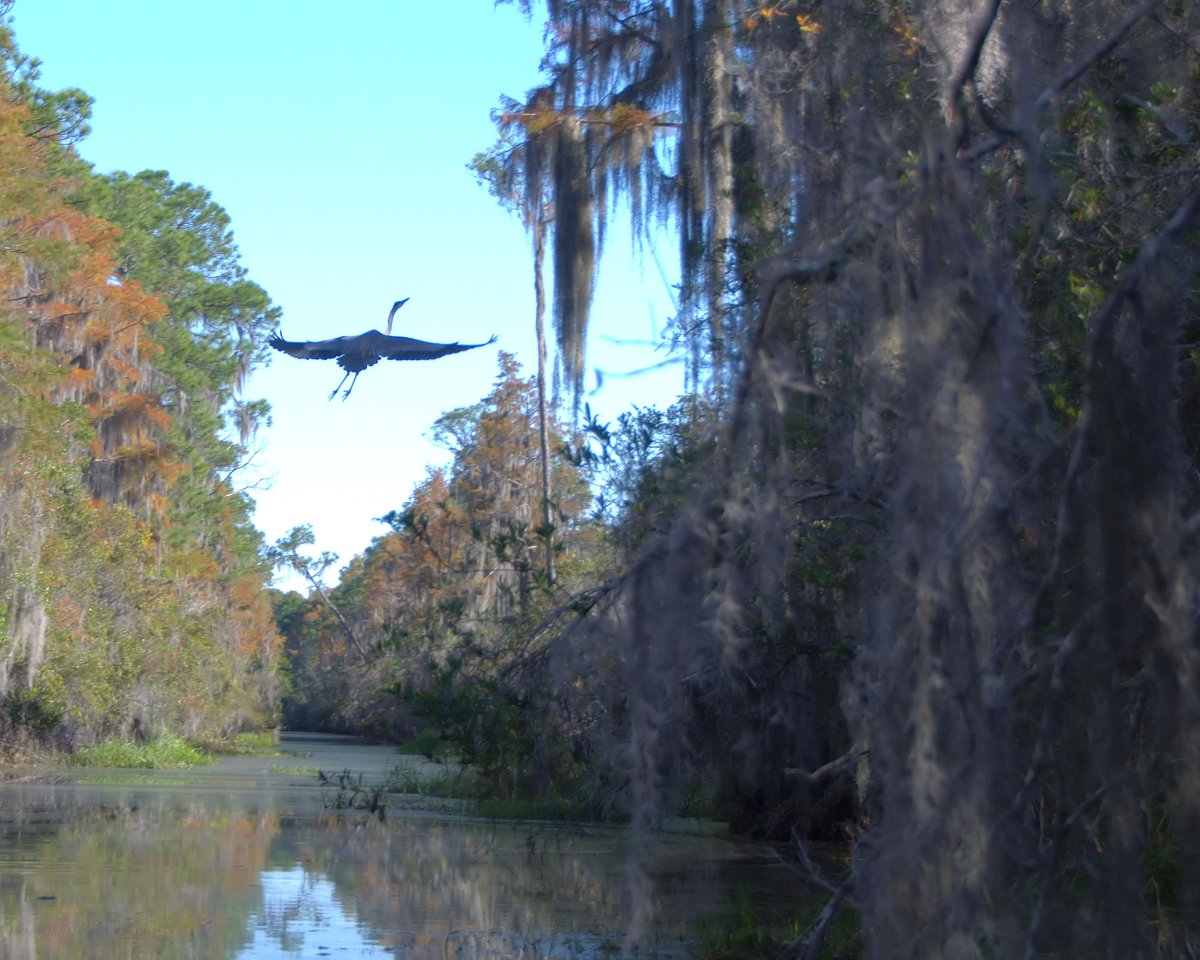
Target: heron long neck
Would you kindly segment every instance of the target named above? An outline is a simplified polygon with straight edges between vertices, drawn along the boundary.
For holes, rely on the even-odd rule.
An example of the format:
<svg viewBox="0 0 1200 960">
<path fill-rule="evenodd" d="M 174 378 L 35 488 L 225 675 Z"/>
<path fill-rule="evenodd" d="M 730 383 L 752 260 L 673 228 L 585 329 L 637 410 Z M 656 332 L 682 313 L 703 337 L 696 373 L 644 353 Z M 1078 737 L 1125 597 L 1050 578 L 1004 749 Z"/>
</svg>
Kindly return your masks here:
<svg viewBox="0 0 1200 960">
<path fill-rule="evenodd" d="M 388 317 L 386 330 L 386 334 L 390 336 L 392 327 L 393 319 L 397 311 L 407 302 L 408 298 L 394 302 Z"/>
</svg>

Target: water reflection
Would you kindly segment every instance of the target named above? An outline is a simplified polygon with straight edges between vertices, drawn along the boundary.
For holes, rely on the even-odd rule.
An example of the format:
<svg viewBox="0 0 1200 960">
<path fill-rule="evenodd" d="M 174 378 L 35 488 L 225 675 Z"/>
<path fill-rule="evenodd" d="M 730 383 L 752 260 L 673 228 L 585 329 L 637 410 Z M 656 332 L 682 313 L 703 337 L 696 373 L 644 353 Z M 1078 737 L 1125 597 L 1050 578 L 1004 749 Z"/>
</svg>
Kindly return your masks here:
<svg viewBox="0 0 1200 960">
<path fill-rule="evenodd" d="M 314 745 L 291 743 L 300 756 L 283 762 L 241 759 L 181 775 L 105 774 L 59 784 L 0 786 L 0 956 L 8 960 L 108 960 L 113 957 L 234 960 L 323 957 L 597 957 L 622 949 L 633 910 L 625 877 L 628 841 L 621 830 L 571 831 L 548 827 L 508 826 L 415 814 L 389 817 L 388 823 L 323 811 L 314 768 L 384 771 L 395 759 L 386 749 L 324 740 Z M 657 919 L 640 946 L 642 955 L 681 956 L 691 924 L 740 890 L 783 916 L 795 911 L 797 884 L 786 868 L 766 862 L 757 849 L 699 837 L 672 837 L 663 842 L 647 887 Z"/>
<path fill-rule="evenodd" d="M 267 870 L 260 876 L 264 908 L 250 918 L 251 941 L 238 955 L 238 960 L 274 960 L 283 958 L 333 956 L 339 953 L 365 960 L 395 957 L 394 953 L 372 939 L 352 915 L 348 914 L 336 898 L 334 884 L 326 879 L 313 877 L 298 864 L 289 870 Z"/>
</svg>

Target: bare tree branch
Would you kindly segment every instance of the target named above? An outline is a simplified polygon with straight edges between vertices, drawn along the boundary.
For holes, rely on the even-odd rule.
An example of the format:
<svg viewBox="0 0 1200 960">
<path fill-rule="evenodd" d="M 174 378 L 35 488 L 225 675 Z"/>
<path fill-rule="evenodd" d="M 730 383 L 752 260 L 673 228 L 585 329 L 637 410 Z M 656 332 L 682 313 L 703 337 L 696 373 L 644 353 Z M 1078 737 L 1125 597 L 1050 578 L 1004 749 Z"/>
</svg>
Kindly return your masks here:
<svg viewBox="0 0 1200 960">
<path fill-rule="evenodd" d="M 1113 51 L 1136 25 L 1156 8 L 1162 5 L 1163 0 L 1147 0 L 1143 4 L 1131 11 L 1110 35 L 1046 87 L 1035 102 L 1035 110 L 1040 111 L 1047 106 L 1068 87 L 1080 78 L 1098 62 Z"/>
</svg>

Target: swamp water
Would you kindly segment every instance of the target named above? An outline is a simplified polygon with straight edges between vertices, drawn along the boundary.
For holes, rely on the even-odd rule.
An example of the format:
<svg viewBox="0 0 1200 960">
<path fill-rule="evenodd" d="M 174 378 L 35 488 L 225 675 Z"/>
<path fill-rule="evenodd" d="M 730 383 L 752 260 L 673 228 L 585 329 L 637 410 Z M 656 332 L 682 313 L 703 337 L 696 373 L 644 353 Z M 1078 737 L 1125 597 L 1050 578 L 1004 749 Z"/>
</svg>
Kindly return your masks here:
<svg viewBox="0 0 1200 960">
<path fill-rule="evenodd" d="M 628 877 L 630 834 L 622 828 L 496 823 L 390 806 L 385 823 L 364 813 L 326 810 L 331 790 L 318 784 L 315 771 L 363 773 L 364 784 L 379 783 L 398 762 L 422 763 L 388 748 L 346 738 L 285 733 L 280 756 L 224 758 L 213 766 L 184 771 L 120 771 L 70 768 L 55 772 L 57 782 L 14 782 L 0 785 L 0 960 L 175 960 L 266 960 L 270 958 L 508 958 L 684 957 L 695 923 L 746 897 L 767 916 L 794 917 L 803 902 L 800 878 L 763 847 L 678 831 L 656 837 L 649 870 L 634 899 Z M 644 906 L 654 917 L 634 945 L 626 934 Z"/>
</svg>

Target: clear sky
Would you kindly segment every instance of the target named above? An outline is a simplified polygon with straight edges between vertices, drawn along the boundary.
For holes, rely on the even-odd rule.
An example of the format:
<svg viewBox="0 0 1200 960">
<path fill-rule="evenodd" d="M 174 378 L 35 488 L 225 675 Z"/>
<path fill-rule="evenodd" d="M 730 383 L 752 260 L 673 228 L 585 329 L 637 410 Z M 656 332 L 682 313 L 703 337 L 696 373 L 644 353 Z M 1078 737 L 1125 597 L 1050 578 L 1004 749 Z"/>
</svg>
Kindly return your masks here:
<svg viewBox="0 0 1200 960">
<path fill-rule="evenodd" d="M 471 158 L 496 140 L 490 114 L 502 94 L 520 98 L 539 81 L 543 20 L 485 0 L 343 0 L 336 4 L 291 0 L 215 0 L 193 5 L 149 0 L 17 0 L 12 16 L 18 47 L 42 60 L 43 87 L 80 87 L 96 99 L 91 134 L 78 149 L 100 171 L 166 169 L 175 181 L 202 184 L 229 213 L 244 265 L 283 310 L 282 330 L 288 339 L 318 339 L 383 327 L 392 301 L 409 296 L 392 332 L 438 341 L 480 342 L 497 333 L 497 345 L 427 363 L 383 363 L 363 373 L 348 401 L 326 399 L 343 374 L 333 362 L 299 361 L 280 355 L 252 378 L 245 393 L 271 402 L 274 423 L 259 436 L 255 467 L 242 478 L 257 500 L 256 523 L 270 542 L 302 522 L 313 525 L 318 549 L 334 551 L 346 563 L 386 529 L 373 519 L 401 506 L 428 466 L 448 456 L 426 439 L 437 416 L 486 396 L 497 374 L 496 348 L 515 353 L 529 375 L 536 371 L 530 246 L 515 216 L 502 209 L 466 168 Z M 589 342 L 587 402 L 607 420 L 634 404 L 668 405 L 682 387 L 681 364 L 636 377 L 612 376 L 660 363 L 669 355 L 656 345 L 673 312 L 671 288 L 653 258 L 633 255 L 628 230 L 613 226 L 601 268 Z M 606 375 L 597 391 L 596 368 Z"/>
</svg>

